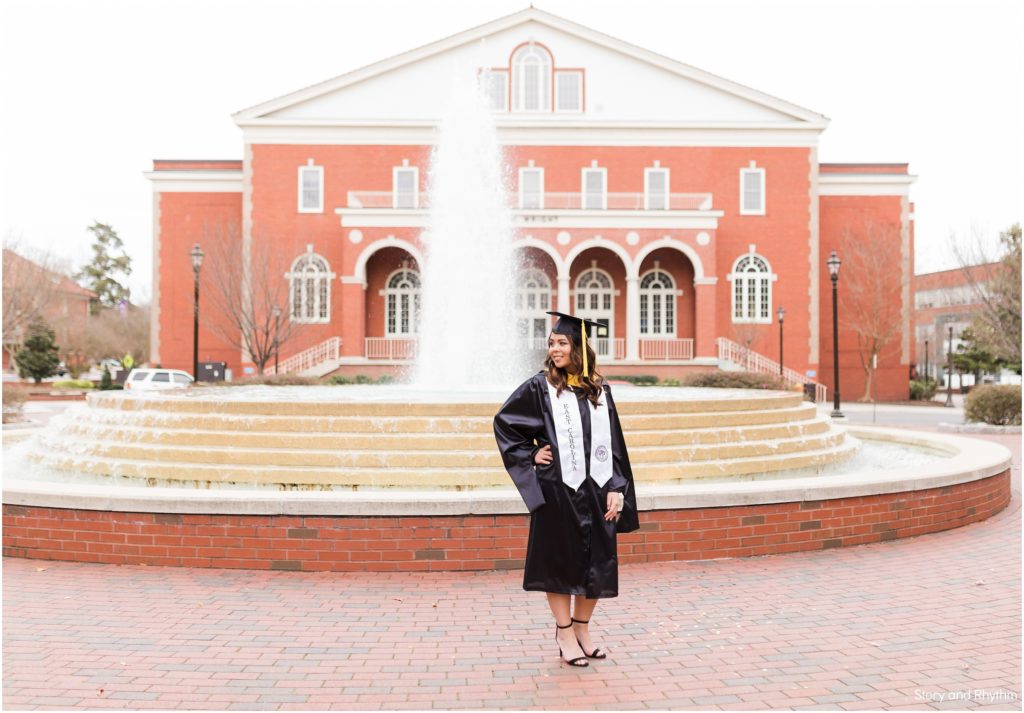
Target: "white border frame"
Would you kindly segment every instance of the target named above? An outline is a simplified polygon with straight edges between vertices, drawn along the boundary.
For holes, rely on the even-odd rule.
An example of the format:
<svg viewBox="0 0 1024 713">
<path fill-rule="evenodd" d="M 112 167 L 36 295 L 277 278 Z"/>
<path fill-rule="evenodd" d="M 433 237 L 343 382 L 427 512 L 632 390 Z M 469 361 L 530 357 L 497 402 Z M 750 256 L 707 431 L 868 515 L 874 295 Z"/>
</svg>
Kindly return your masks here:
<svg viewBox="0 0 1024 713">
<path fill-rule="evenodd" d="M 772 324 L 774 320 L 773 310 L 774 290 L 774 284 L 779 276 L 774 272 L 770 262 L 765 256 L 752 249 L 737 258 L 733 263 L 729 273 L 726 278 L 730 285 L 730 324 Z M 739 262 L 748 257 L 755 257 L 760 259 L 764 262 L 768 269 L 766 276 L 768 280 L 768 318 L 752 317 L 737 318 L 735 312 L 736 301 L 735 280 L 738 276 L 746 280 L 750 275 L 756 275 L 761 273 L 737 273 L 736 268 Z M 758 309 L 761 304 L 757 303 Z"/>
<path fill-rule="evenodd" d="M 666 332 L 658 334 L 650 333 L 644 334 L 641 330 L 640 316 L 638 311 L 637 318 L 637 331 L 641 339 L 654 340 L 672 340 L 677 339 L 679 322 L 678 298 L 682 296 L 682 290 L 678 289 L 676 280 L 669 270 L 662 267 L 652 267 L 637 277 L 637 296 L 638 302 L 644 295 L 643 281 L 646 276 L 652 273 L 657 272 L 666 274 L 671 282 L 671 289 L 662 291 L 662 295 L 666 293 L 673 302 L 673 329 L 671 334 Z"/>
<path fill-rule="evenodd" d="M 518 205 L 520 209 L 529 210 L 540 209 L 544 209 L 545 199 L 544 201 L 545 191 L 545 174 L 544 167 L 528 166 L 519 168 Z M 539 187 L 539 206 L 526 208 L 523 199 L 524 194 L 523 189 L 523 179 L 524 173 L 530 171 L 538 172 L 540 176 Z"/>
<path fill-rule="evenodd" d="M 392 209 L 399 209 L 398 175 L 399 171 L 411 171 L 414 175 L 413 186 L 414 184 L 413 199 L 413 204 L 412 208 L 402 208 L 405 209 L 419 209 L 419 169 L 415 166 L 393 166 L 392 187 L 392 194 L 393 198 L 392 205 Z"/>
<path fill-rule="evenodd" d="M 650 174 L 654 172 L 661 172 L 665 174 L 665 196 L 664 205 L 654 209 L 659 210 L 668 210 L 670 207 L 670 169 L 663 167 L 648 167 L 644 169 L 644 210 L 651 210 L 650 201 L 649 178 Z"/>
<path fill-rule="evenodd" d="M 597 210 L 588 206 L 587 199 L 587 172 L 600 172 L 602 176 L 602 197 L 600 210 L 607 210 L 607 201 L 608 197 L 607 182 L 607 168 L 601 167 L 590 166 L 581 169 L 581 203 L 580 208 L 583 210 Z"/>
<path fill-rule="evenodd" d="M 298 166 L 298 173 L 297 177 L 298 181 L 297 213 L 324 213 L 324 170 L 323 166 L 313 165 L 307 165 Z M 303 171 L 314 171 L 318 173 L 318 206 L 314 208 L 303 206 Z"/>
<path fill-rule="evenodd" d="M 583 105 L 584 97 L 584 74 L 583 70 L 577 69 L 568 69 L 564 70 L 556 69 L 553 72 L 553 105 L 552 109 L 554 113 L 563 114 L 582 114 L 584 111 Z M 579 77 L 577 97 L 578 109 L 561 109 L 558 107 L 559 89 L 559 77 L 569 75 L 575 75 Z"/>
<path fill-rule="evenodd" d="M 766 181 L 766 172 L 764 168 L 760 167 L 748 167 L 740 169 L 739 184 L 739 215 L 766 215 L 766 194 L 767 190 Z M 761 173 L 761 197 L 759 209 L 751 210 L 744 209 L 745 197 L 745 188 L 744 184 L 746 173 Z"/>
</svg>

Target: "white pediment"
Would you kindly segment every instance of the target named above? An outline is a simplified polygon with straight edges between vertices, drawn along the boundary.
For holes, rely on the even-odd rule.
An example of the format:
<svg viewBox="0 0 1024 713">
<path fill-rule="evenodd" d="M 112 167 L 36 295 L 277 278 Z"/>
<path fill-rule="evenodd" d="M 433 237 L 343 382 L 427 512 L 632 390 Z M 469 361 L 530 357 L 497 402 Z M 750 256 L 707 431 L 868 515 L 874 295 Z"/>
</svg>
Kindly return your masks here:
<svg viewBox="0 0 1024 713">
<path fill-rule="evenodd" d="M 699 126 L 772 127 L 823 129 L 829 120 L 816 113 L 532 8 L 235 114 L 238 125 L 327 124 L 335 122 L 436 122 L 446 111 L 456 75 L 473 76 L 479 69 L 508 67 L 512 51 L 524 43 L 535 42 L 549 49 L 556 69 L 584 69 L 585 107 L 584 113 L 496 113 L 498 122 L 592 123 L 658 123 Z"/>
</svg>

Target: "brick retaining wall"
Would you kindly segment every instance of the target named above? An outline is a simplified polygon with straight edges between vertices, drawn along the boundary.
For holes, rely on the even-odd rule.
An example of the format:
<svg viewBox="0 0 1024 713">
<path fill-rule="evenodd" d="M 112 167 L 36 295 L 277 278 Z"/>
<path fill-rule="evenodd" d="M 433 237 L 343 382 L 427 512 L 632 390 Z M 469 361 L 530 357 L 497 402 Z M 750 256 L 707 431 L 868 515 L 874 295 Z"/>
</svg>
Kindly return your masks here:
<svg viewBox="0 0 1024 713">
<path fill-rule="evenodd" d="M 172 514 L 95 511 L 4 504 L 3 511 L 3 555 L 13 557 L 122 564 L 321 571 L 392 571 L 512 569 L 522 567 L 529 520 L 526 515 L 353 517 Z M 1009 470 L 980 480 L 925 490 L 804 502 L 641 512 L 641 530 L 619 537 L 619 555 L 622 563 L 739 557 L 849 546 L 941 531 L 984 520 L 1006 507 L 1011 498 Z"/>
</svg>

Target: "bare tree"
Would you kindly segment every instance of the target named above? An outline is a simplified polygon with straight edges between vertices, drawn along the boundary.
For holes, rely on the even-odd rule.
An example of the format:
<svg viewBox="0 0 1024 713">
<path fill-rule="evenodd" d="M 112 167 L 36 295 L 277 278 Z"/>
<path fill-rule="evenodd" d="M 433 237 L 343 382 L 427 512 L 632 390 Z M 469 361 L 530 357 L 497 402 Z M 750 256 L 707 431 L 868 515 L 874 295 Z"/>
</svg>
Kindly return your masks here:
<svg viewBox="0 0 1024 713">
<path fill-rule="evenodd" d="M 1021 364 L 1021 232 L 1021 226 L 1018 222 L 999 235 L 1000 244 L 998 256 L 989 248 L 979 232 L 973 231 L 970 240 L 965 244 L 950 236 L 951 249 L 958 262 L 966 283 L 973 294 L 974 302 L 981 307 L 973 317 L 971 329 L 978 347 L 1011 364 Z"/>
<path fill-rule="evenodd" d="M 261 374 L 279 349 L 295 334 L 298 326 L 289 316 L 288 282 L 285 275 L 288 270 L 289 261 L 280 242 L 265 238 L 253 241 L 246 251 L 237 222 L 221 226 L 205 226 L 201 246 L 206 254 L 201 270 L 202 294 L 208 297 L 209 309 L 201 310 L 203 324 L 232 346 L 246 353 Z M 275 318 L 275 307 L 280 313 Z"/>
<path fill-rule="evenodd" d="M 743 348 L 744 362 L 741 366 L 749 372 L 751 369 L 751 356 L 753 352 L 753 348 L 760 341 L 764 334 L 763 326 L 750 322 L 736 322 L 731 325 L 730 333 L 733 340 Z"/>
<path fill-rule="evenodd" d="M 841 239 L 843 279 L 839 295 L 840 325 L 856 334 L 860 362 L 865 375 L 865 390 L 859 401 L 870 401 L 874 374 L 878 356 L 892 343 L 901 336 L 903 325 L 903 293 L 909 279 L 904 273 L 899 261 L 900 227 L 895 224 L 866 220 L 861 231 L 855 232 L 849 228 L 844 229 Z"/>
<path fill-rule="evenodd" d="M 22 246 L 16 238 L 9 236 L 4 239 L 2 267 L 3 345 L 12 358 L 20 345 L 23 334 L 29 323 L 44 316 L 57 297 L 57 286 L 53 280 L 46 278 L 47 273 L 55 271 L 56 259 L 49 254 Z"/>
<path fill-rule="evenodd" d="M 67 320 L 60 325 L 65 336 L 60 342 L 60 354 L 68 369 L 75 378 L 91 364 L 107 358 L 121 359 L 129 353 L 138 364 L 149 360 L 149 330 L 150 310 L 149 305 L 136 305 L 124 303 L 116 308 L 102 308 L 94 315 L 85 320 L 81 319 Z"/>
</svg>

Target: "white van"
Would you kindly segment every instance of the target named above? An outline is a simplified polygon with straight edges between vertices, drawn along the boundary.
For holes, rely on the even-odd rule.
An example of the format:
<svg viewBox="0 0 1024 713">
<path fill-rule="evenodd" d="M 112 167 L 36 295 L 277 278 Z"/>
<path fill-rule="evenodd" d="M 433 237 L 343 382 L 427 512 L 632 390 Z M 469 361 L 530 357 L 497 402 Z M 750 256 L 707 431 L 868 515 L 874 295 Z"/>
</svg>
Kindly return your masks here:
<svg viewBox="0 0 1024 713">
<path fill-rule="evenodd" d="M 124 391 L 144 391 L 186 388 L 190 386 L 194 380 L 187 372 L 179 370 L 143 368 L 144 369 L 133 369 L 129 374 L 124 384 Z"/>
</svg>

